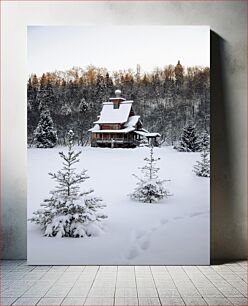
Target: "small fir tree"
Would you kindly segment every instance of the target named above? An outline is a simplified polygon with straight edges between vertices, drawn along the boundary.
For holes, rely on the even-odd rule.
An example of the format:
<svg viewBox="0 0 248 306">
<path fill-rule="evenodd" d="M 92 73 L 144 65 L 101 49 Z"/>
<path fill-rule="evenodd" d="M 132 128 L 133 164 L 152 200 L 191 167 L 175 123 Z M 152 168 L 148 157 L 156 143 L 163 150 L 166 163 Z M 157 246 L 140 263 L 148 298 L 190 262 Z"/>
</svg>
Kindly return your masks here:
<svg viewBox="0 0 248 306">
<path fill-rule="evenodd" d="M 166 190 L 164 185 L 167 180 L 160 180 L 157 174 L 159 169 L 156 165 L 156 163 L 160 158 L 155 159 L 154 157 L 153 146 L 150 149 L 150 156 L 145 158 L 146 164 L 140 168 L 142 173 L 145 174 L 143 178 L 137 177 L 139 176 L 134 175 L 138 180 L 137 186 L 134 191 L 130 196 L 134 200 L 146 203 L 152 203 L 157 202 L 165 197 L 172 195 Z"/>
<path fill-rule="evenodd" d="M 198 137 L 196 133 L 195 126 L 192 124 L 190 124 L 185 127 L 184 127 L 180 142 L 178 146 L 177 145 L 177 150 L 181 152 L 197 152 L 200 150 L 200 146 Z"/>
<path fill-rule="evenodd" d="M 205 151 L 209 152 L 210 148 L 210 137 L 208 133 L 207 132 L 203 132 L 200 136 L 200 140 L 199 141 L 200 145 L 200 149 L 201 151 Z"/>
<path fill-rule="evenodd" d="M 41 225 L 44 231 L 44 235 L 50 237 L 81 237 L 97 235 L 101 232 L 101 220 L 108 217 L 98 212 L 98 210 L 106 206 L 101 203 L 101 199 L 92 195 L 94 190 L 80 191 L 80 184 L 89 178 L 86 170 L 82 170 L 80 173 L 76 173 L 75 164 L 79 162 L 79 156 L 82 151 L 74 152 L 73 148 L 73 141 L 74 133 L 69 130 L 68 137 L 68 153 L 60 152 L 59 154 L 63 161 L 63 168 L 56 173 L 49 173 L 50 177 L 58 183 L 54 190 L 50 191 L 51 197 L 47 199 L 41 204 L 42 208 L 34 212 L 34 216 L 29 221 L 36 223 Z"/>
<path fill-rule="evenodd" d="M 34 143 L 37 148 L 51 148 L 55 146 L 57 142 L 57 133 L 54 127 L 53 121 L 50 115 L 50 113 L 48 109 L 46 109 L 41 111 L 40 118 L 39 122 L 34 132 Z"/>
<path fill-rule="evenodd" d="M 204 150 L 201 154 L 201 161 L 197 161 L 197 163 L 194 167 L 193 171 L 195 172 L 197 176 L 206 177 L 210 177 L 210 165 L 209 152 L 206 150 Z"/>
</svg>

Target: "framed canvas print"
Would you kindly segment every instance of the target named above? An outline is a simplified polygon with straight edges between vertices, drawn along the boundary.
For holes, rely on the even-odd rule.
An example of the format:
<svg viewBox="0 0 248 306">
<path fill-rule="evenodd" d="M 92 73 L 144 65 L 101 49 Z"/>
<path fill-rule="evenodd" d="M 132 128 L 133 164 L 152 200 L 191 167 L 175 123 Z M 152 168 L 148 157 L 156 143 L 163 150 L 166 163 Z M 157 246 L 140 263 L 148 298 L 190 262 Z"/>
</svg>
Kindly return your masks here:
<svg viewBox="0 0 248 306">
<path fill-rule="evenodd" d="M 210 243 L 210 69 L 210 30 L 208 26 L 30 26 L 27 31 L 28 41 L 27 113 L 28 181 L 27 227 L 28 235 L 28 263 L 43 265 L 175 265 L 209 264 Z"/>
</svg>

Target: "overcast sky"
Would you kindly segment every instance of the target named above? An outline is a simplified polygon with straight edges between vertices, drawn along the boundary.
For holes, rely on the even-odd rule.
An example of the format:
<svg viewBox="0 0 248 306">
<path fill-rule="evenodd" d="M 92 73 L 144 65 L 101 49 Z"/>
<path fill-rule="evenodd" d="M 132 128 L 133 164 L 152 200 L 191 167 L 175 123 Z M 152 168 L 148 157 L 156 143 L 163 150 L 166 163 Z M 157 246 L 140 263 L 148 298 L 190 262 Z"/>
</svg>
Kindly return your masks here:
<svg viewBox="0 0 248 306">
<path fill-rule="evenodd" d="M 135 70 L 137 65 L 140 64 L 143 71 L 151 71 L 156 67 L 163 67 L 169 64 L 175 65 L 179 59 L 184 66 L 194 66 L 192 65 L 206 66 L 210 66 L 210 31 L 208 26 L 69 26 L 28 26 L 28 74 L 35 73 L 40 75 L 44 72 L 51 72 L 55 70 L 65 70 L 77 66 L 84 68 L 91 64 L 97 67 L 104 67 L 111 71 L 131 68 Z"/>
</svg>

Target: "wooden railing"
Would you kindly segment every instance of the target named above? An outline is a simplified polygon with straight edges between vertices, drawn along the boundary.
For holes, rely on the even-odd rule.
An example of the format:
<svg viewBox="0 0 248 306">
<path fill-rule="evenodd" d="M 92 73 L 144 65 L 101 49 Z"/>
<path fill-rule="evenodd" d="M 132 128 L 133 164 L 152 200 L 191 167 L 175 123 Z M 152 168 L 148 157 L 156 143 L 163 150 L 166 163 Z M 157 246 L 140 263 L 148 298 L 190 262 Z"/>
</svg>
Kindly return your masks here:
<svg viewBox="0 0 248 306">
<path fill-rule="evenodd" d="M 125 144 L 138 145 L 139 142 L 137 140 L 131 139 L 115 138 L 113 142 L 111 139 L 97 139 L 92 142 L 94 142 L 100 144 L 112 144 L 112 142 L 115 144 Z"/>
</svg>

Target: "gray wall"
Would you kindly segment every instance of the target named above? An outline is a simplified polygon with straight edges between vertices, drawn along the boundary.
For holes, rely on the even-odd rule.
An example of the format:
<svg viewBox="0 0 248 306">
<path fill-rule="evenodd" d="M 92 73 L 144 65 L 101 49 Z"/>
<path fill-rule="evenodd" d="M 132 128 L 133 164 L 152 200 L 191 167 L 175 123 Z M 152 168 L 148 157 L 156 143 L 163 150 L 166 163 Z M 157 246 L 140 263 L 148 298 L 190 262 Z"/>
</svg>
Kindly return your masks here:
<svg viewBox="0 0 248 306">
<path fill-rule="evenodd" d="M 247 100 L 246 75 L 246 1 L 236 1 L 194 1 L 134 2 L 130 3 L 98 2 L 93 3 L 83 2 L 55 3 L 23 2 L 2 2 L 2 37 L 3 41 L 2 52 L 2 162 L 2 203 L 3 257 L 7 259 L 17 259 L 26 258 L 26 100 L 26 29 L 26 25 L 79 24 L 106 24 L 207 25 L 211 25 L 211 81 L 212 143 L 211 160 L 212 164 L 211 191 L 211 261 L 243 259 L 246 257 L 246 149 L 246 104 Z"/>
</svg>

